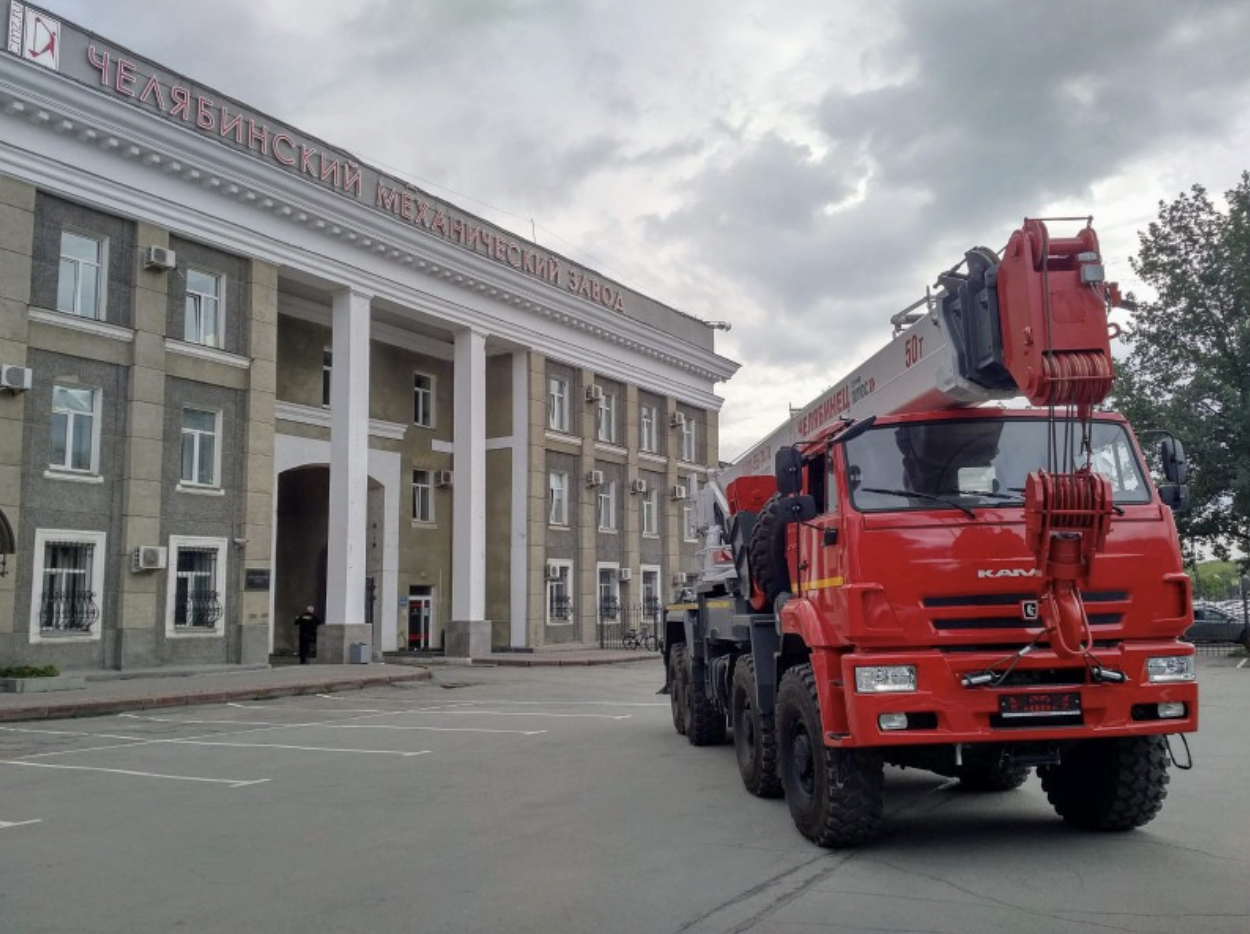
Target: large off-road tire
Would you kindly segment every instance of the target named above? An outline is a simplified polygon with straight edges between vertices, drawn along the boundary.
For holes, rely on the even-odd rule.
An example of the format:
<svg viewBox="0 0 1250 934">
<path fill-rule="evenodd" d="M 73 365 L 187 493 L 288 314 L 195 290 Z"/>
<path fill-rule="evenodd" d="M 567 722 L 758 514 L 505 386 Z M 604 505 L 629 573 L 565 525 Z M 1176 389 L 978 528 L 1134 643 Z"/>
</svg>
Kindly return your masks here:
<svg viewBox="0 0 1250 934">
<path fill-rule="evenodd" d="M 689 669 L 686 660 L 686 647 L 684 643 L 677 643 L 670 648 L 668 663 L 668 672 L 670 703 L 673 725 L 678 735 L 686 735 L 686 701 Z"/>
<path fill-rule="evenodd" d="M 766 596 L 765 608 L 771 607 L 777 596 L 790 589 L 789 573 L 785 558 L 784 535 L 785 524 L 781 521 L 780 510 L 781 497 L 775 494 L 762 506 L 752 530 L 748 546 L 748 561 L 751 578 Z"/>
<path fill-rule="evenodd" d="M 1146 824 L 1158 814 L 1165 798 L 1169 776 L 1167 772 L 1169 759 L 1165 740 L 1161 735 L 1087 741 L 1066 751 L 1060 764 L 1038 768 L 1043 789 L 1056 812 L 1067 822 L 1086 829 L 1106 831 L 1126 831 Z"/>
<path fill-rule="evenodd" d="M 765 798 L 776 798 L 783 793 L 777 766 L 778 757 L 774 716 L 762 716 L 757 708 L 755 668 L 753 658 L 747 655 L 739 658 L 735 666 L 731 695 L 731 722 L 738 765 L 744 786 L 751 794 Z"/>
<path fill-rule="evenodd" d="M 882 823 L 884 774 L 882 756 L 875 750 L 832 750 L 824 744 L 816 683 L 810 665 L 805 664 L 788 670 L 782 679 L 778 695 L 777 726 L 781 777 L 787 802 L 796 827 L 806 837 L 822 847 L 848 847 L 864 844 L 876 836 Z"/>
<path fill-rule="evenodd" d="M 968 763 L 958 768 L 956 774 L 960 781 L 961 789 L 973 792 L 1004 792 L 1017 789 L 1023 785 L 1031 773 L 1031 769 L 1026 766 L 1012 765 L 1000 759 L 986 762 Z"/>
<path fill-rule="evenodd" d="M 697 746 L 705 746 L 723 744 L 727 737 L 726 719 L 723 713 L 717 709 L 708 695 L 705 684 L 693 677 L 688 653 L 683 652 L 683 668 L 685 676 L 684 733 L 691 744 Z"/>
</svg>

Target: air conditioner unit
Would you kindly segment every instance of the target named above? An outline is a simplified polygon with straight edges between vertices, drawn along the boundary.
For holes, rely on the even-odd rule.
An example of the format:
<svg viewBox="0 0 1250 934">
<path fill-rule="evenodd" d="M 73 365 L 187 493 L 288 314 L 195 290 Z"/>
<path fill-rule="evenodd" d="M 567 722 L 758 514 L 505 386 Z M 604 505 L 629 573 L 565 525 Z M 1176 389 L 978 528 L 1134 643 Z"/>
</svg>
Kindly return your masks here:
<svg viewBox="0 0 1250 934">
<path fill-rule="evenodd" d="M 670 488 L 670 495 L 673 500 L 683 500 L 687 498 L 687 489 L 685 485 L 678 484 Z"/>
<path fill-rule="evenodd" d="M 596 384 L 586 386 L 585 395 L 587 402 L 597 402 L 602 399 L 604 394 L 602 387 Z"/>
<path fill-rule="evenodd" d="M 135 572 L 164 569 L 167 567 L 167 548 L 163 546 L 143 546 L 133 549 L 131 571 Z"/>
<path fill-rule="evenodd" d="M 604 475 L 602 470 L 593 470 L 586 473 L 586 486 L 593 487 L 602 485 L 604 481 Z"/>
<path fill-rule="evenodd" d="M 627 567 L 619 569 L 618 576 L 619 581 L 624 582 L 629 582 L 632 578 L 632 569 Z"/>
<path fill-rule="evenodd" d="M 555 581 L 560 579 L 560 566 L 552 562 L 547 562 L 545 569 L 545 580 L 550 581 Z"/>
<path fill-rule="evenodd" d="M 24 367 L 8 365 L 2 365 L 0 369 L 0 388 L 16 393 L 29 390 L 32 385 L 32 370 Z"/>
<path fill-rule="evenodd" d="M 684 428 L 686 423 L 686 415 L 681 412 L 675 412 L 671 414 L 670 423 L 670 427 L 677 429 Z"/>
<path fill-rule="evenodd" d="M 450 470 L 439 470 L 434 472 L 433 478 L 435 487 L 450 487 L 453 482 L 453 472 Z"/>
<path fill-rule="evenodd" d="M 641 494 L 646 494 L 648 491 L 648 485 L 646 480 L 640 478 L 632 481 L 631 484 L 630 489 L 632 493 Z"/>
<path fill-rule="evenodd" d="M 148 246 L 144 252 L 143 257 L 144 267 L 149 270 L 164 271 L 171 270 L 176 267 L 176 255 L 174 251 L 156 246 Z"/>
</svg>

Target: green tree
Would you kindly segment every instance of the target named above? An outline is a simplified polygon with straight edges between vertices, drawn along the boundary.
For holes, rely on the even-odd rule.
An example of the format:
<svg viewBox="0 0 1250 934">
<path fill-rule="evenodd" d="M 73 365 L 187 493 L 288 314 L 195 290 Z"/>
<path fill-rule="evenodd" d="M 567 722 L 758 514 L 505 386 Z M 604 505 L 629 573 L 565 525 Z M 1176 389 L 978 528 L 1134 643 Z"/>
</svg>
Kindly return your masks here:
<svg viewBox="0 0 1250 934">
<path fill-rule="evenodd" d="M 1170 204 L 1160 202 L 1158 219 L 1139 235 L 1140 253 L 1131 263 L 1139 278 L 1155 292 L 1156 299 L 1141 303 L 1126 331 L 1131 355 L 1116 369 L 1115 404 L 1132 422 L 1147 443 L 1156 439 L 1147 429 L 1167 429 L 1183 440 L 1191 462 L 1191 509 L 1176 515 L 1181 534 L 1187 541 L 1207 544 L 1218 557 L 1250 554 L 1250 173 L 1243 173 L 1238 185 L 1225 195 L 1226 209 L 1218 209 L 1200 184 Z"/>
</svg>

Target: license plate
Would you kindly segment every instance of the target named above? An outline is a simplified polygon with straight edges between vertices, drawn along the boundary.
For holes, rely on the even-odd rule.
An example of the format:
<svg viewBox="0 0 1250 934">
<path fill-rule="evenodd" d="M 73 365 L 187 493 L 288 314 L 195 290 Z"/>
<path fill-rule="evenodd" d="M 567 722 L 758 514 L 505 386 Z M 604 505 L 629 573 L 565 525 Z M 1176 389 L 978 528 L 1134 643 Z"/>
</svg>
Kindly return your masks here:
<svg viewBox="0 0 1250 934">
<path fill-rule="evenodd" d="M 1067 717 L 1079 715 L 1081 711 L 1080 692 L 1047 692 L 1043 693 L 1011 694 L 1001 695 L 999 699 L 1000 714 L 1004 719 L 1042 717 Z"/>
</svg>

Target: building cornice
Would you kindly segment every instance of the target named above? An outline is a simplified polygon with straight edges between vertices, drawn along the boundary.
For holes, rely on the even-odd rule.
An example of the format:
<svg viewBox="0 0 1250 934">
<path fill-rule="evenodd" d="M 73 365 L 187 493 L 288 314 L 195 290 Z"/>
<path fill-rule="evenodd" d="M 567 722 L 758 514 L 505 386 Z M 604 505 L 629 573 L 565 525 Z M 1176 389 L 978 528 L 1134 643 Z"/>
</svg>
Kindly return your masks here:
<svg viewBox="0 0 1250 934">
<path fill-rule="evenodd" d="M 61 312 L 31 307 L 27 310 L 29 320 L 60 328 L 83 332 L 93 336 L 128 343 L 134 343 L 134 332 L 129 328 L 118 325 Z"/>
<path fill-rule="evenodd" d="M 550 324 L 585 335 L 604 348 L 585 362 L 600 372 L 637 381 L 637 370 L 618 361 L 623 352 L 653 360 L 675 374 L 664 392 L 694 399 L 706 407 L 719 407 L 718 398 L 676 378 L 679 373 L 707 383 L 727 379 L 739 368 L 736 363 L 646 323 L 596 305 L 410 227 L 391 223 L 370 207 L 309 184 L 249 156 L 50 71 L 0 53 L 0 114 L 42 133 L 59 137 L 89 168 L 67 165 L 64 161 L 6 157 L 0 143 L 0 165 L 9 174 L 77 196 L 113 204 L 131 216 L 153 219 L 169 227 L 264 260 L 332 277 L 334 281 L 390 299 L 402 307 L 427 307 L 455 326 L 476 328 L 554 356 L 587 359 L 587 346 L 551 334 Z M 482 321 L 487 308 L 500 311 Z"/>
<path fill-rule="evenodd" d="M 331 422 L 331 413 L 329 409 L 281 401 L 276 401 L 275 406 L 275 419 L 313 426 L 330 430 Z M 392 440 L 402 440 L 405 436 L 408 426 L 400 423 L 394 423 L 373 419 L 369 419 L 369 434 L 375 437 Z"/>
</svg>

